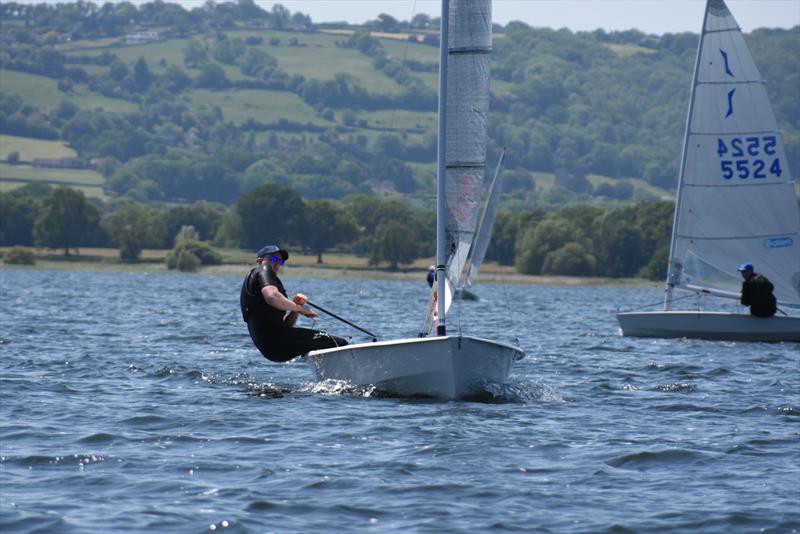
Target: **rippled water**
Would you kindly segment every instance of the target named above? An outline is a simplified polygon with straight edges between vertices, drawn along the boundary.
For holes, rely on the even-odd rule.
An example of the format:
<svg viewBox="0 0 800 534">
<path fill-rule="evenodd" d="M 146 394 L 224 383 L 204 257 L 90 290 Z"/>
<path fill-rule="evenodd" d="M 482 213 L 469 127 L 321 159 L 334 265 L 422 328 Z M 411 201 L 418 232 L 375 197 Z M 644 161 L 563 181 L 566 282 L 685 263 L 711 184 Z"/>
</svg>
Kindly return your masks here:
<svg viewBox="0 0 800 534">
<path fill-rule="evenodd" d="M 617 335 L 615 308 L 630 308 L 661 299 L 659 290 L 485 285 L 476 288 L 483 300 L 458 304 L 461 320 L 451 320 L 448 328 L 520 343 L 529 356 L 515 366 L 511 383 L 488 402 L 451 402 L 383 397 L 335 384 L 315 384 L 305 363 L 273 364 L 262 358 L 251 344 L 237 311 L 240 277 L 73 273 L 4 269 L 0 273 L 0 528 L 4 532 L 433 532 L 795 532 L 800 530 L 800 354 L 799 345 L 624 338 Z M 302 290 L 318 303 L 386 338 L 413 334 L 418 329 L 427 290 L 425 282 L 300 280 L 289 272 L 283 278 L 289 292 Z M 346 326 L 321 316 L 314 326 L 364 340 Z"/>
</svg>

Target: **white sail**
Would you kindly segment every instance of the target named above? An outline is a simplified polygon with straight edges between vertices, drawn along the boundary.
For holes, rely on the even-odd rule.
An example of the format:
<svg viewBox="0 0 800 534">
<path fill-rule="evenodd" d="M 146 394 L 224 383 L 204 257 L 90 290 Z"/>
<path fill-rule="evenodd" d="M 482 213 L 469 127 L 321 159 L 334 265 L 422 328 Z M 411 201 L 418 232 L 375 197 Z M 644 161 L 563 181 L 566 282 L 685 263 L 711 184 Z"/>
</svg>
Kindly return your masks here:
<svg viewBox="0 0 800 534">
<path fill-rule="evenodd" d="M 499 204 L 502 189 L 499 179 L 500 172 L 505 154 L 505 149 L 504 149 L 498 162 L 483 212 L 481 216 L 474 244 L 470 250 L 467 263 L 466 286 L 469 287 L 474 283 L 489 246 Z"/>
<path fill-rule="evenodd" d="M 750 262 L 773 282 L 779 303 L 800 306 L 800 212 L 783 144 L 762 78 L 747 47 L 739 27 L 723 0 L 709 0 L 699 46 L 686 129 L 679 181 L 668 278 L 670 287 L 738 296 L 741 280 L 735 268 L 743 262 Z"/>
<path fill-rule="evenodd" d="M 445 159 L 445 242 L 447 277 L 454 288 L 458 286 L 473 242 L 484 184 L 486 161 L 487 120 L 489 105 L 489 85 L 491 42 L 491 0 L 451 1 L 450 8 L 446 75 L 447 79 Z"/>
</svg>

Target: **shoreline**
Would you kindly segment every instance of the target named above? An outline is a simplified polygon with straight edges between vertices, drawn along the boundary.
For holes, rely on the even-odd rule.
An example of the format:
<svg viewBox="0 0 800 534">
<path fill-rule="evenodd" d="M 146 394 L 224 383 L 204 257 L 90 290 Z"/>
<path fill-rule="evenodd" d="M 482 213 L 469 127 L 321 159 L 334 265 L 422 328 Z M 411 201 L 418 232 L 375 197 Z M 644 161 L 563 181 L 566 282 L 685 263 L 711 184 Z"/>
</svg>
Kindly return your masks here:
<svg viewBox="0 0 800 534">
<path fill-rule="evenodd" d="M 0 262 L 0 271 L 8 269 L 20 269 L 110 273 L 129 273 L 152 274 L 228 276 L 243 277 L 252 266 L 246 263 L 209 266 L 202 267 L 197 271 L 190 273 L 167 269 L 166 264 L 158 262 L 118 263 L 83 259 L 79 261 L 49 260 L 37 260 L 36 265 L 8 265 Z M 658 282 L 634 278 L 622 278 L 586 277 L 555 275 L 529 275 L 512 272 L 485 270 L 479 274 L 479 284 L 508 284 L 586 287 L 661 287 Z M 427 269 L 408 269 L 393 271 L 375 268 L 365 269 L 344 267 L 295 265 L 286 268 L 284 276 L 317 279 L 419 281 L 424 284 Z"/>
</svg>

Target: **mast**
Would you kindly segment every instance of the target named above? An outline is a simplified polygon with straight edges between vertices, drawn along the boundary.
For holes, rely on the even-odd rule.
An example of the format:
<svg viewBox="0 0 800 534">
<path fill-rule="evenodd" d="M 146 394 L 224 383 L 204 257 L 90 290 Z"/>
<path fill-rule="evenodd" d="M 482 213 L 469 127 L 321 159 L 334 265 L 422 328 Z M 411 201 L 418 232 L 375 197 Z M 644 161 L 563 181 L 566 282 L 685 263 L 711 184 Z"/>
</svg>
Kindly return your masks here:
<svg viewBox="0 0 800 534">
<path fill-rule="evenodd" d="M 436 256 L 437 310 L 438 317 L 437 336 L 446 336 L 445 314 L 446 316 L 445 293 L 446 276 L 445 223 L 446 208 L 445 199 L 446 160 L 445 153 L 447 102 L 447 75 L 449 44 L 449 0 L 442 0 L 440 27 L 440 52 L 439 75 L 438 114 L 437 174 L 437 223 Z"/>
<path fill-rule="evenodd" d="M 676 269 L 674 256 L 679 224 L 680 215 L 683 198 L 683 184 L 686 164 L 687 150 L 690 135 L 691 121 L 693 114 L 696 88 L 698 83 L 698 73 L 700 65 L 701 54 L 706 33 L 706 25 L 709 12 L 707 0 L 703 21 L 699 38 L 693 75 L 683 143 L 676 197 L 676 200 L 671 237 L 669 262 L 666 282 L 664 306 L 664 311 L 670 311 L 674 286 L 681 275 L 682 265 Z"/>
</svg>

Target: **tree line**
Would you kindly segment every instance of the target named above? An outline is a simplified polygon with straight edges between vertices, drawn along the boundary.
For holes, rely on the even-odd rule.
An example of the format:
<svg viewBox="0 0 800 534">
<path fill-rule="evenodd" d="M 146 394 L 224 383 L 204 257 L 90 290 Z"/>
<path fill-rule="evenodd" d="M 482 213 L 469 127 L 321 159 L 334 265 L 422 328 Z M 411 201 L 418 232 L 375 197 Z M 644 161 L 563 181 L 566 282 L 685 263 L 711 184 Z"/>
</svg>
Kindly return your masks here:
<svg viewBox="0 0 800 534">
<path fill-rule="evenodd" d="M 66 255 L 80 246 L 117 246 L 123 261 L 137 261 L 144 248 L 168 249 L 183 244 L 201 260 L 220 261 L 207 246 L 258 249 L 265 242 L 278 242 L 316 255 L 318 263 L 324 263 L 324 253 L 333 249 L 369 258 L 369 263 L 394 269 L 435 254 L 435 213 L 412 208 L 399 199 L 362 194 L 351 195 L 339 201 L 303 198 L 297 191 L 275 184 L 264 184 L 243 195 L 231 206 L 203 201 L 182 205 L 163 205 L 121 201 L 105 204 L 86 198 L 82 192 L 65 186 L 28 185 L 0 195 L 0 246 L 36 246 L 63 250 Z M 616 208 L 577 206 L 550 212 L 540 211 L 499 212 L 486 260 L 514 266 L 518 272 L 528 274 L 663 278 L 666 266 L 674 203 L 661 201 Z M 179 250 L 173 256 L 173 262 L 179 261 Z"/>
</svg>

